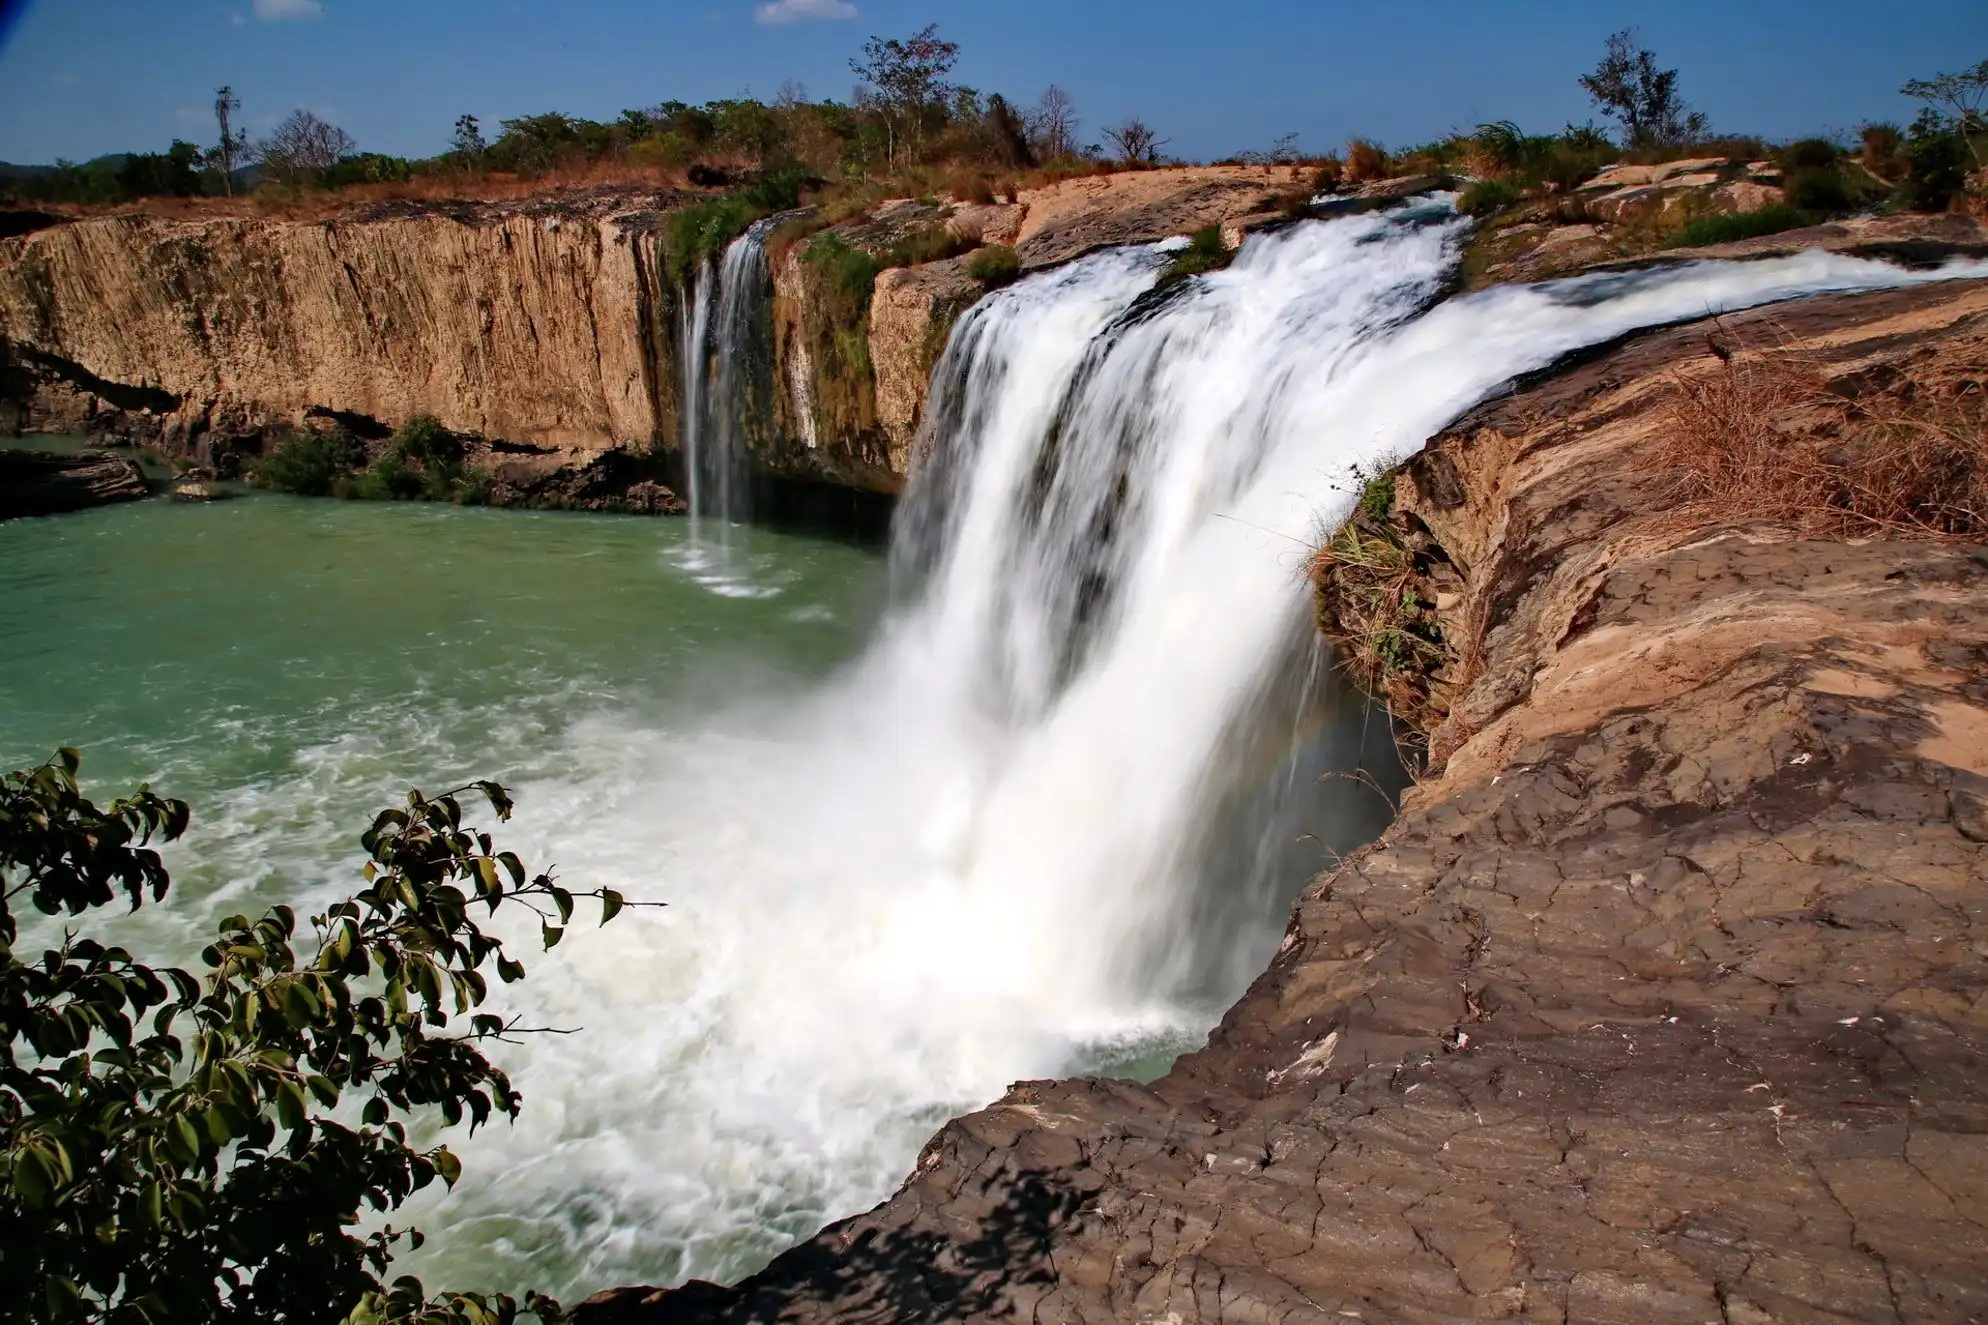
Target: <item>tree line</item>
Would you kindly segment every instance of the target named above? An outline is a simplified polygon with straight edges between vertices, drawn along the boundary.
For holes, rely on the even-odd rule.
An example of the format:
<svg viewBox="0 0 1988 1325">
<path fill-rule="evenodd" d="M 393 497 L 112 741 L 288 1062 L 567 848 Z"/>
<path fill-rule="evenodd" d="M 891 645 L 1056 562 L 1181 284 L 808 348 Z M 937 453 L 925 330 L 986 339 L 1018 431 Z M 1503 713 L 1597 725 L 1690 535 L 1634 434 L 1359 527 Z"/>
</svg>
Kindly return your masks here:
<svg viewBox="0 0 1988 1325">
<path fill-rule="evenodd" d="M 531 180 L 567 172 L 629 170 L 712 187 L 755 172 L 798 171 L 825 185 L 846 185 L 936 170 L 990 176 L 1165 164 L 1170 140 L 1137 116 L 1087 136 L 1074 97 L 1054 84 L 1026 105 L 951 80 L 961 50 L 932 23 L 905 38 L 871 37 L 848 63 L 857 83 L 849 101 L 811 100 L 803 86 L 789 81 L 770 102 L 741 97 L 697 104 L 668 100 L 600 121 L 554 112 L 503 119 L 489 135 L 476 115 L 460 115 L 447 148 L 427 158 L 410 158 L 362 151 L 351 135 L 306 109 L 295 110 L 264 137 L 254 140 L 235 123 L 242 104 L 230 86 L 215 91 L 216 141 L 208 147 L 176 139 L 165 152 L 107 157 L 83 166 L 67 161 L 0 179 L 0 188 L 25 201 L 108 203 L 143 197 L 225 195 L 253 187 L 278 193 L 439 178 L 458 182 L 491 175 Z M 1603 163 L 1617 155 L 1661 154 L 1716 142 L 1706 117 L 1681 99 L 1679 70 L 1665 68 L 1631 29 L 1610 36 L 1600 63 L 1578 81 L 1613 128 L 1569 127 L 1562 157 Z M 1951 177 L 1981 168 L 1988 59 L 1972 68 L 1906 83 L 1900 91 L 1924 103 L 1926 111 L 1908 130 L 1885 124 L 1864 126 L 1865 137 L 1899 155 L 1912 146 L 1922 169 Z M 1354 139 L 1343 153 L 1305 154 L 1287 134 L 1268 151 L 1238 152 L 1230 161 L 1346 166 L 1354 173 L 1446 159 L 1473 135 L 1461 135 L 1389 153 L 1370 140 Z"/>
</svg>

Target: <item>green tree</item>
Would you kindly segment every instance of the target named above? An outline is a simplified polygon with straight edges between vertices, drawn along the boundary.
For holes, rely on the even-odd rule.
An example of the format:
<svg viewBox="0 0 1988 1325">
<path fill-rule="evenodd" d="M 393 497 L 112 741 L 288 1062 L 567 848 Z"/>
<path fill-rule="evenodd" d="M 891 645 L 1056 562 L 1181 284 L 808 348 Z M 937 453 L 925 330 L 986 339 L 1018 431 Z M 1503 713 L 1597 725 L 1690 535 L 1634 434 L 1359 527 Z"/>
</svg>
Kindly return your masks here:
<svg viewBox="0 0 1988 1325">
<path fill-rule="evenodd" d="M 472 169 L 480 167 L 487 148 L 477 116 L 464 114 L 456 121 L 452 143 L 452 153 L 462 167 Z"/>
<path fill-rule="evenodd" d="M 490 781 L 382 811 L 362 838 L 365 888 L 300 926 L 290 907 L 225 918 L 200 958 L 203 974 L 142 964 L 128 952 L 65 927 L 56 945 L 31 959 L 18 952 L 13 904 L 24 896 L 42 914 L 78 917 L 122 900 L 133 909 L 164 898 L 171 882 L 154 846 L 186 832 L 189 809 L 146 788 L 102 808 L 80 795 L 73 750 L 44 766 L 0 777 L 0 1300 L 5 1318 L 45 1324 L 184 1325 L 406 1320 L 506 1325 L 521 1309 L 510 1297 L 456 1293 L 429 1300 L 417 1280 L 382 1283 L 394 1247 L 420 1245 L 416 1230 L 354 1231 L 362 1206 L 386 1213 L 437 1179 L 453 1185 L 461 1166 L 448 1148 L 411 1142 L 407 1124 L 430 1117 L 450 1126 L 518 1115 L 520 1097 L 481 1046 L 525 1030 L 484 1010 L 489 977 L 516 982 L 525 968 L 472 918 L 472 907 L 535 912 L 546 948 L 560 941 L 577 895 L 464 824 L 460 795 L 474 791 L 504 820 L 512 801 Z M 613 890 L 597 889 L 604 923 L 625 905 Z M 523 1309 L 554 1319 L 558 1305 L 528 1296 Z"/>
<path fill-rule="evenodd" d="M 1984 120 L 1983 107 L 1988 101 L 1988 58 L 1969 69 L 1910 81 L 1900 89 L 1903 94 L 1927 103 L 1937 120 L 1956 136 L 1972 157 L 1977 168 L 1982 165 L 1982 157 L 1973 139 L 1988 132 L 1988 120 Z"/>
<path fill-rule="evenodd" d="M 149 197 L 192 197 L 202 193 L 198 170 L 204 154 L 196 144 L 175 139 L 167 153 L 142 153 L 129 155 L 117 172 L 117 184 L 123 195 L 130 198 Z"/>
<path fill-rule="evenodd" d="M 916 147 L 925 115 L 932 106 L 943 106 L 952 92 L 944 80 L 958 60 L 958 44 L 939 38 L 937 24 L 930 24 L 905 40 L 871 37 L 863 46 L 863 59 L 850 59 L 850 67 L 874 92 L 888 129 L 887 160 L 890 168 L 895 170 L 899 140 L 909 135 Z"/>
<path fill-rule="evenodd" d="M 1628 147 L 1676 146 L 1701 138 L 1707 129 L 1705 117 L 1689 108 L 1677 94 L 1678 70 L 1659 70 L 1654 52 L 1641 46 L 1635 29 L 1624 29 L 1608 37 L 1605 54 L 1594 71 L 1578 80 L 1605 115 L 1622 123 Z"/>
</svg>

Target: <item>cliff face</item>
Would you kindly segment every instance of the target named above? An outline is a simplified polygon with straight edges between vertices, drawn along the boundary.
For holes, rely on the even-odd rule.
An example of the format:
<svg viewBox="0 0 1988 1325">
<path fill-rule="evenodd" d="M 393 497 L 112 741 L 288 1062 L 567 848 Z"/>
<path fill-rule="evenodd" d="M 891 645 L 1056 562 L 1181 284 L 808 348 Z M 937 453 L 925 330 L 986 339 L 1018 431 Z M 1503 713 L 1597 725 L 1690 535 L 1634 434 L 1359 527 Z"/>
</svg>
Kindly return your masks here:
<svg viewBox="0 0 1988 1325">
<path fill-rule="evenodd" d="M 1200 1050 L 1150 1087 L 1094 1080 L 1022 1083 L 992 1107 L 945 1125 L 893 1199 L 795 1249 L 737 1289 L 620 1290 L 584 1307 L 582 1321 L 1423 1321 L 1684 1322 L 1963 1321 L 1988 1315 L 1988 853 L 1988 552 L 1951 542 L 1799 537 L 1786 527 L 1679 509 L 1675 476 L 1652 458 L 1668 394 L 1734 344 L 1777 345 L 1818 367 L 1839 399 L 1965 399 L 1988 358 L 1988 282 L 1812 300 L 1651 334 L 1465 417 L 1399 479 L 1398 509 L 1456 577 L 1442 604 L 1452 672 L 1435 766 L 1384 837 L 1304 892 L 1278 956 Z"/>
<path fill-rule="evenodd" d="M 28 393 L 4 392 L 11 425 L 50 431 L 115 431 L 206 458 L 206 446 L 323 413 L 389 429 L 417 412 L 499 443 L 489 462 L 525 477 L 585 466 L 616 449 L 638 457 L 675 451 L 678 441 L 680 296 L 662 276 L 659 227 L 674 198 L 606 197 L 580 205 L 468 205 L 363 213 L 317 223 L 251 219 L 177 220 L 130 216 L 67 222 L 0 241 L 0 330 L 34 380 Z M 768 416 L 746 421 L 759 472 L 892 492 L 907 473 L 931 366 L 955 317 L 983 293 L 960 259 L 883 272 L 860 331 L 836 325 L 802 245 L 774 256 L 776 377 Z M 898 205 L 972 238 L 1021 242 L 1030 265 L 1065 259 L 1102 244 L 1148 241 L 1258 207 L 1292 182 L 1289 170 L 1159 171 L 1065 182 L 999 207 Z"/>
<path fill-rule="evenodd" d="M 61 225 L 0 246 L 0 324 L 13 341 L 112 383 L 153 388 L 174 397 L 176 422 L 194 433 L 224 416 L 297 418 L 312 406 L 394 422 L 420 411 L 434 414 L 452 428 L 567 451 L 588 451 L 651 435 L 656 425 L 639 334 L 641 292 L 628 236 L 609 220 L 512 217 L 485 226 L 430 216 L 371 222 L 167 221 L 129 217 Z"/>
</svg>

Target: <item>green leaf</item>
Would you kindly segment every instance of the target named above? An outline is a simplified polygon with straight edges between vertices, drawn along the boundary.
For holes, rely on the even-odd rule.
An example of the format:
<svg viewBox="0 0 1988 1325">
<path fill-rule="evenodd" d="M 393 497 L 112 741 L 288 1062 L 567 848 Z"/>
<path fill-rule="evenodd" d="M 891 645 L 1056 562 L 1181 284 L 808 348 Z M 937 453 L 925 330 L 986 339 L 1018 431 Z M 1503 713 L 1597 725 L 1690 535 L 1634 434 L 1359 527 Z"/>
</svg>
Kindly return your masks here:
<svg viewBox="0 0 1988 1325">
<path fill-rule="evenodd" d="M 280 1081 L 277 1089 L 276 1102 L 279 1119 L 283 1127 L 293 1130 L 303 1125 L 308 1109 L 303 1087 L 293 1078 L 286 1077 Z"/>
<path fill-rule="evenodd" d="M 306 1078 L 306 1084 L 314 1096 L 327 1108 L 335 1107 L 339 1098 L 339 1090 L 336 1084 L 323 1075 L 313 1075 Z"/>
<path fill-rule="evenodd" d="M 549 950 L 556 946 L 563 936 L 564 929 L 547 926 L 542 926 L 542 938 L 544 949 Z"/>
<path fill-rule="evenodd" d="M 167 1143 L 174 1157 L 183 1165 L 191 1165 L 198 1159 L 200 1152 L 199 1138 L 190 1120 L 183 1114 L 176 1114 L 169 1119 L 166 1130 Z"/>
<path fill-rule="evenodd" d="M 446 1148 L 440 1148 L 434 1152 L 432 1157 L 437 1170 L 447 1185 L 453 1187 L 461 1174 L 461 1164 L 459 1159 Z"/>
<path fill-rule="evenodd" d="M 156 1182 L 147 1182 L 139 1192 L 138 1211 L 140 1220 L 147 1229 L 156 1229 L 162 1221 L 162 1186 Z"/>
<path fill-rule="evenodd" d="M 17 1150 L 13 1156 L 10 1179 L 14 1189 L 31 1208 L 42 1208 L 52 1193 L 54 1174 L 45 1157 L 29 1144 Z"/>
<path fill-rule="evenodd" d="M 601 890 L 602 912 L 601 925 L 606 925 L 625 907 L 625 900 L 619 892 L 611 889 Z"/>
<path fill-rule="evenodd" d="M 51 1318 L 57 1320 L 65 1320 L 80 1317 L 82 1313 L 82 1298 L 77 1285 L 68 1278 L 52 1274 L 46 1282 L 45 1293 Z"/>
</svg>

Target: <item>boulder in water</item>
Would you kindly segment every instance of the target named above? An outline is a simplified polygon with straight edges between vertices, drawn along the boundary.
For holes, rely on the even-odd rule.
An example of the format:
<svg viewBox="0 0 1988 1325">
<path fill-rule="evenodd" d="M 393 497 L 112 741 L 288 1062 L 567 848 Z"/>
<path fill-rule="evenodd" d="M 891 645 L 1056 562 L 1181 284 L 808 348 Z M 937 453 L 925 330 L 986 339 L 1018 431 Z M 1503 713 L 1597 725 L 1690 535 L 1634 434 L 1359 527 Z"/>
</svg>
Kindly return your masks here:
<svg viewBox="0 0 1988 1325">
<path fill-rule="evenodd" d="M 62 453 L 21 450 L 0 450 L 0 519 L 71 512 L 114 502 L 143 499 L 151 493 L 138 467 L 128 459 L 103 450 Z"/>
</svg>

